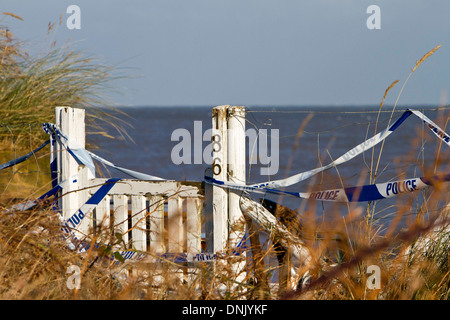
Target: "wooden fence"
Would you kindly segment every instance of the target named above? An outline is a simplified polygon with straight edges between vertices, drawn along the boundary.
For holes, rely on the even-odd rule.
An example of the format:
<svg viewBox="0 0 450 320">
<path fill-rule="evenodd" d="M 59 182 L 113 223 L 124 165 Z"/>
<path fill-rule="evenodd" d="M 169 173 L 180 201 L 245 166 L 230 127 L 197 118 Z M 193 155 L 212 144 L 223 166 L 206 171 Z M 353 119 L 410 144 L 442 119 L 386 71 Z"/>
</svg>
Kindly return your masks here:
<svg viewBox="0 0 450 320">
<path fill-rule="evenodd" d="M 91 216 L 84 219 L 78 229 L 86 234 L 100 225 L 112 232 L 119 232 L 129 248 L 157 253 L 198 253 L 202 252 L 202 233 L 204 250 L 217 253 L 235 245 L 244 235 L 238 228 L 229 228 L 242 219 L 242 213 L 239 206 L 239 195 L 231 191 L 199 182 L 181 181 L 147 181 L 132 179 L 120 179 L 96 208 Z M 215 108 L 212 120 L 213 126 L 213 153 L 214 163 L 212 169 L 215 178 L 219 179 L 245 182 L 245 115 L 243 107 L 220 106 Z M 87 167 L 79 164 L 63 145 L 57 144 L 57 174 L 59 183 L 77 175 L 77 180 L 63 188 L 59 205 L 66 220 L 75 212 L 105 183 L 106 179 L 96 178 Z M 55 110 L 56 116 L 56 124 L 64 135 L 80 148 L 85 148 L 85 113 L 83 109 L 58 106 Z"/>
<path fill-rule="evenodd" d="M 111 239 L 117 232 L 127 248 L 149 253 L 153 257 L 182 254 L 201 261 L 210 256 L 234 254 L 233 263 L 229 266 L 235 275 L 233 283 L 244 282 L 247 276 L 246 263 L 246 250 L 240 250 L 237 258 L 235 249 L 244 239 L 246 230 L 255 230 L 251 223 L 255 222 L 285 249 L 290 248 L 294 258 L 304 264 L 309 260 L 309 254 L 298 237 L 294 235 L 270 212 L 263 205 L 243 196 L 242 192 L 216 186 L 203 182 L 181 181 L 153 181 L 130 179 L 120 179 L 110 190 L 89 216 L 85 217 L 78 227 L 82 237 L 92 231 L 103 230 L 99 236 Z M 245 184 L 246 154 L 245 119 L 245 111 L 243 107 L 219 106 L 213 109 L 212 122 L 212 150 L 213 162 L 211 167 L 207 169 L 207 174 L 218 180 Z M 77 175 L 76 182 L 66 185 L 63 189 L 59 204 L 64 218 L 68 220 L 108 179 L 95 177 L 87 167 L 79 164 L 63 145 L 56 145 L 58 182 L 66 181 Z M 59 106 L 56 110 L 56 124 L 64 135 L 80 148 L 85 148 L 85 110 Z M 257 237 L 253 234 L 249 238 L 252 249 L 259 248 Z M 296 277 L 295 266 L 289 271 L 284 269 L 283 273 L 290 277 Z M 262 281 L 264 270 L 256 271 L 257 283 Z M 280 288 L 287 285 L 286 281 L 280 279 Z M 254 263 L 259 253 L 253 251 Z M 283 269 L 287 266 L 284 262 L 280 262 Z"/>
</svg>

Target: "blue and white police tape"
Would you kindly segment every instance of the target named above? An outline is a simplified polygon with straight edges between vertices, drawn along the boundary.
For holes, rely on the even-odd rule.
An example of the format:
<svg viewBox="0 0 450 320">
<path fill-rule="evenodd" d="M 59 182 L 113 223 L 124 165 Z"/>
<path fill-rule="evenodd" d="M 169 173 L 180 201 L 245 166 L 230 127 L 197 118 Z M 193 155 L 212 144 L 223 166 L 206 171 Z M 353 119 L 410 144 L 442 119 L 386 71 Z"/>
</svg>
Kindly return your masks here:
<svg viewBox="0 0 450 320">
<path fill-rule="evenodd" d="M 216 261 L 218 257 L 225 257 L 225 254 L 220 253 L 220 254 L 212 252 L 200 252 L 198 253 L 164 253 L 158 254 L 156 262 L 165 262 L 169 261 L 173 263 L 178 263 L 180 264 L 185 263 L 208 262 L 212 262 Z M 237 244 L 233 250 L 230 256 L 241 256 L 243 252 L 249 249 L 249 246 L 246 244 L 249 236 L 247 231 L 242 238 Z"/>
<path fill-rule="evenodd" d="M 450 146 L 450 136 L 432 121 L 423 114 L 420 112 L 416 110 L 409 110 L 424 122 L 425 122 L 430 130 L 439 138 L 445 143 L 449 146 Z"/>
<path fill-rule="evenodd" d="M 73 249 L 79 246 L 80 242 L 79 237 L 84 235 L 78 230 L 81 223 L 87 215 L 91 213 L 103 199 L 116 183 L 121 179 L 113 178 L 107 180 L 80 208 L 67 219 L 64 219 L 60 214 L 60 218 L 62 222 L 62 229 L 68 240 L 75 242 L 73 245 Z M 80 250 L 82 251 L 85 249 L 81 246 Z"/>
<path fill-rule="evenodd" d="M 13 166 L 14 166 L 28 159 L 43 148 L 50 143 L 50 140 L 48 140 L 43 143 L 37 148 L 26 154 L 13 160 L 11 160 L 7 162 L 0 165 L 0 170 Z"/>
<path fill-rule="evenodd" d="M 70 178 L 56 185 L 49 191 L 34 200 L 28 200 L 24 202 L 16 204 L 7 209 L 6 208 L 6 212 L 21 211 L 25 211 L 30 209 L 50 198 L 57 195 L 59 191 L 66 187 L 71 183 L 73 183 L 77 182 L 77 176 L 75 175 Z"/>
<path fill-rule="evenodd" d="M 287 178 L 283 179 L 248 185 L 239 184 L 226 181 L 221 181 L 214 179 L 211 177 L 205 177 L 206 182 L 214 181 L 215 184 L 227 188 L 237 190 L 264 193 L 271 189 L 277 189 L 287 187 L 305 180 L 319 173 L 344 163 L 350 160 L 376 145 L 388 137 L 393 132 L 412 114 L 417 116 L 429 125 L 428 126 L 442 141 L 446 142 L 448 135 L 441 129 L 419 111 L 407 109 L 392 125 L 374 136 L 370 138 L 348 151 L 338 158 L 327 165 L 307 171 L 296 174 Z"/>
<path fill-rule="evenodd" d="M 74 157 L 78 164 L 88 167 L 94 177 L 95 175 L 95 167 L 93 162 L 88 152 L 84 148 L 80 146 L 76 143 L 72 141 L 62 133 L 60 129 L 56 125 L 49 123 L 44 123 L 43 126 L 44 131 L 51 136 L 54 140 L 59 142 L 63 147 L 65 149 Z"/>
<path fill-rule="evenodd" d="M 83 148 L 72 141 L 62 133 L 60 129 L 54 124 L 47 123 L 43 125 L 44 131 L 51 135 L 54 139 L 60 142 L 75 159 L 78 163 L 85 166 L 89 168 L 89 169 L 95 177 L 95 168 L 92 158 L 106 165 L 124 173 L 136 179 L 143 180 L 166 180 L 159 177 L 154 176 L 121 167 L 120 167 L 105 159 Z"/>
<path fill-rule="evenodd" d="M 91 242 L 86 240 L 84 234 L 78 230 L 82 222 L 97 206 L 120 179 L 113 178 L 107 180 L 78 210 L 67 219 L 64 219 L 61 214 L 59 216 L 62 226 L 63 235 L 70 249 L 82 253 L 87 251 L 90 249 L 91 245 L 96 248 L 105 247 L 110 247 L 107 245 L 101 245 L 97 243 L 92 244 Z M 120 260 L 121 262 L 128 261 L 138 261 L 143 259 L 146 255 L 143 253 L 138 252 L 134 250 L 125 250 L 119 251 L 118 249 L 119 256 L 115 255 L 111 249 L 110 260 Z"/>
<path fill-rule="evenodd" d="M 424 177 L 401 180 L 376 184 L 352 187 L 341 189 L 328 190 L 299 194 L 299 197 L 326 201 L 351 202 L 372 201 L 390 198 L 402 194 L 416 191 L 436 184 L 440 182 L 446 182 L 450 181 L 450 174 L 442 176 L 436 176 L 430 179 Z"/>
<path fill-rule="evenodd" d="M 416 191 L 435 184 L 439 182 L 446 182 L 450 181 L 450 174 L 440 176 L 436 176 L 430 179 L 425 177 L 394 181 L 383 183 L 336 189 L 325 190 L 306 193 L 285 191 L 271 188 L 264 188 L 248 189 L 248 191 L 265 194 L 267 193 L 271 194 L 286 195 L 292 196 L 303 199 L 313 199 L 323 201 L 346 202 L 355 202 L 372 201 L 389 198 L 405 193 Z M 206 182 L 219 186 L 224 186 L 223 182 L 214 179 L 210 177 L 206 177 Z M 234 189 L 234 187 L 229 187 L 230 189 Z"/>
<path fill-rule="evenodd" d="M 56 138 L 56 133 L 47 126 L 47 124 L 43 124 L 43 128 L 46 133 L 49 134 L 50 138 L 50 170 L 52 183 L 53 187 L 56 187 L 58 182 L 58 172 L 56 146 L 57 141 Z"/>
<path fill-rule="evenodd" d="M 104 159 L 97 155 L 89 151 L 88 150 L 89 155 L 94 159 L 102 163 L 126 174 L 134 178 L 141 180 L 151 180 L 149 181 L 158 180 L 166 180 L 159 177 L 154 176 L 142 173 L 132 170 L 124 168 L 117 166 L 109 161 Z"/>
</svg>

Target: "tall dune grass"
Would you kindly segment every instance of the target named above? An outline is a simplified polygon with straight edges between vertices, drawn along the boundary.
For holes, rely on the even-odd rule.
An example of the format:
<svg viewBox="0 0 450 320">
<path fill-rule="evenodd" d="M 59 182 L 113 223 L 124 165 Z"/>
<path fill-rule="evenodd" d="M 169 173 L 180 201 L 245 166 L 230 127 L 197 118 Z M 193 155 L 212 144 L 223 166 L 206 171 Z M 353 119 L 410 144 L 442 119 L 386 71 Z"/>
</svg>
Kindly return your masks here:
<svg viewBox="0 0 450 320">
<path fill-rule="evenodd" d="M 112 89 L 111 83 L 115 78 L 113 74 L 113 68 L 104 65 L 99 61 L 83 53 L 72 50 L 70 44 L 58 46 L 54 43 L 48 45 L 42 53 L 31 56 L 27 51 L 26 43 L 22 42 L 6 27 L 2 25 L 0 35 L 0 78 L 2 82 L 0 94 L 0 115 L 2 123 L 12 125 L 26 123 L 43 123 L 47 121 L 53 121 L 54 115 L 54 106 L 70 106 L 80 108 L 109 105 L 110 103 L 105 98 L 105 92 Z M 55 29 L 49 27 L 48 33 Z M 95 114 L 90 115 L 96 119 Z"/>
<path fill-rule="evenodd" d="M 106 92 L 114 89 L 113 82 L 119 77 L 114 75 L 114 69 L 103 64 L 98 60 L 83 53 L 72 50 L 70 44 L 59 46 L 55 43 L 43 45 L 44 49 L 37 55 L 29 55 L 27 44 L 17 39 L 7 26 L 2 25 L 10 19 L 17 19 L 22 20 L 22 18 L 12 13 L 1 13 L 0 18 L 0 143 L 2 147 L 0 154 L 0 164 L 29 152 L 49 138 L 40 127 L 45 122 L 54 122 L 54 109 L 58 106 L 67 106 L 86 109 L 87 134 L 106 134 L 102 128 L 103 124 L 107 123 L 117 129 L 118 134 L 125 135 L 126 120 L 124 115 L 115 109 L 110 101 L 105 97 Z M 36 172 L 49 172 L 48 153 L 45 157 L 37 159 L 31 164 L 24 164 L 9 170 L 7 174 L 0 176 L 0 182 L 9 187 L 1 195 L 9 197 L 15 197 L 19 196 L 15 190 L 29 193 L 38 187 L 48 183 L 49 175 L 43 174 L 37 176 Z M 49 24 L 47 32 L 48 37 L 57 30 L 54 24 Z"/>
</svg>

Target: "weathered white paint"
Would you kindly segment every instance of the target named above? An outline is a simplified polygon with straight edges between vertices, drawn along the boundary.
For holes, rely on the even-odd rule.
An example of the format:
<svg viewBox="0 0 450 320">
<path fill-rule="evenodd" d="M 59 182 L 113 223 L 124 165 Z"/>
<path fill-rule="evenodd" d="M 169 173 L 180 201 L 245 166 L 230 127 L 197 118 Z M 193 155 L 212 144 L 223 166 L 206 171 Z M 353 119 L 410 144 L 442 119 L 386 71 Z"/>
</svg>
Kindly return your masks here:
<svg viewBox="0 0 450 320">
<path fill-rule="evenodd" d="M 228 162 L 227 169 L 227 181 L 235 183 L 246 184 L 246 156 L 245 115 L 245 107 L 227 107 L 227 156 Z M 235 190 L 228 190 L 228 222 L 227 229 L 229 230 L 228 241 L 228 246 L 230 250 L 234 250 L 245 235 L 246 227 L 246 223 L 240 207 L 240 198 L 243 192 Z M 245 282 L 246 274 L 245 270 L 246 260 L 246 251 L 241 251 L 239 257 L 232 266 L 237 283 Z"/>
<path fill-rule="evenodd" d="M 202 204 L 199 198 L 194 197 L 186 198 L 186 239 L 187 243 L 186 252 L 194 254 L 201 252 L 201 224 Z"/>
<path fill-rule="evenodd" d="M 227 106 L 218 106 L 213 109 L 212 126 L 213 152 L 213 163 L 212 168 L 213 174 L 213 178 L 223 181 L 227 181 L 227 168 L 228 164 L 227 151 Z M 213 186 L 212 190 L 213 230 L 213 252 L 222 252 L 226 247 L 228 239 L 228 190 L 224 188 Z"/>
<path fill-rule="evenodd" d="M 128 243 L 128 233 L 125 232 L 128 230 L 128 196 L 123 194 L 121 195 L 113 195 L 113 210 L 114 224 L 114 228 L 118 233 L 122 234 L 122 238 L 125 243 Z"/>
<path fill-rule="evenodd" d="M 143 251 L 147 251 L 146 240 L 146 213 L 147 215 L 145 197 L 140 195 L 131 195 L 131 212 L 132 218 L 131 216 L 132 226 L 132 240 L 133 246 L 136 250 Z"/>
<path fill-rule="evenodd" d="M 150 252 L 157 254 L 165 252 L 164 237 L 164 198 L 161 196 L 150 196 L 149 199 L 150 205 L 149 209 L 150 215 L 150 235 L 149 233 L 150 241 Z"/>
<path fill-rule="evenodd" d="M 147 181 L 127 179 L 123 179 L 118 181 L 107 194 L 114 195 L 120 195 L 124 194 L 133 195 L 138 195 L 147 196 L 145 195 L 160 196 L 177 195 L 181 197 L 201 197 L 202 195 L 199 189 L 201 183 L 187 183 L 175 181 Z M 89 180 L 88 185 L 91 194 L 98 190 L 108 179 L 103 178 L 95 178 Z"/>
<path fill-rule="evenodd" d="M 58 183 L 65 181 L 77 174 L 77 182 L 67 184 L 63 189 L 61 193 L 63 196 L 60 200 L 59 204 L 66 219 L 76 212 L 84 202 L 88 199 L 89 195 L 87 190 L 79 190 L 88 185 L 88 180 L 93 178 L 92 174 L 86 167 L 78 165 L 76 161 L 61 144 L 57 141 L 56 146 L 57 159 Z M 64 135 L 70 137 L 71 141 L 84 148 L 85 146 L 85 111 L 82 109 L 78 109 L 67 107 L 55 107 L 55 123 Z M 89 219 L 84 219 L 78 229 L 83 233 L 88 233 Z"/>
<path fill-rule="evenodd" d="M 172 253 L 178 253 L 183 252 L 183 215 L 182 200 L 179 196 L 174 196 L 168 199 L 168 223 L 167 227 L 168 233 L 168 251 Z"/>
</svg>

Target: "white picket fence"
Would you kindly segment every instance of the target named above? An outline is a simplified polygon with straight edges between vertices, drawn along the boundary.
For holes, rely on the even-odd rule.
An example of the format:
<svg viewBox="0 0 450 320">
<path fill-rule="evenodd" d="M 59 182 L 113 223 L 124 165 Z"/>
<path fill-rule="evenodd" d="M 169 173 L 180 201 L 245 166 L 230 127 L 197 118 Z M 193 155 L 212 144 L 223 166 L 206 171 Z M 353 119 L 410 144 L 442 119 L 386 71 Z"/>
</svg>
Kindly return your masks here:
<svg viewBox="0 0 450 320">
<path fill-rule="evenodd" d="M 182 252 L 201 253 L 201 217 L 203 213 L 203 203 L 204 197 L 201 191 L 201 185 L 189 185 L 174 181 L 166 181 L 160 182 L 132 180 L 118 181 L 110 191 L 95 209 L 90 227 L 94 228 L 101 224 L 104 229 L 111 229 L 121 234 L 121 238 L 129 247 L 143 252 L 162 253 L 166 252 L 177 253 Z M 93 194 L 99 187 L 105 183 L 107 179 L 95 178 L 89 181 L 89 193 Z"/>
<path fill-rule="evenodd" d="M 236 223 L 244 219 L 239 204 L 239 195 L 232 191 L 200 182 L 176 181 L 147 181 L 131 179 L 123 179 L 118 181 L 96 208 L 92 215 L 83 220 L 78 229 L 83 233 L 87 234 L 101 224 L 104 231 L 108 230 L 113 234 L 118 232 L 128 247 L 139 251 L 155 253 L 187 253 L 194 254 L 202 252 L 202 233 L 206 251 L 216 253 L 236 245 L 243 236 L 242 228 L 236 228 Z M 213 177 L 221 180 L 245 182 L 245 113 L 243 107 L 222 106 L 214 108 L 212 121 L 213 127 Z M 87 167 L 79 164 L 62 145 L 56 145 L 58 183 L 77 175 L 77 181 L 64 187 L 59 203 L 64 218 L 68 219 L 75 212 L 105 183 L 106 179 L 94 177 Z M 80 147 L 85 149 L 85 110 L 68 107 L 56 107 L 55 112 L 57 125 L 63 134 Z"/>
</svg>

